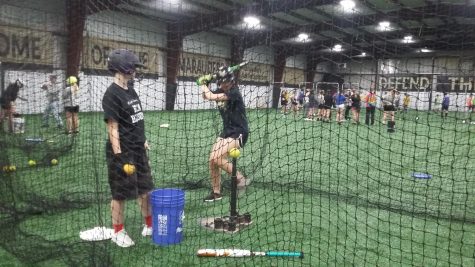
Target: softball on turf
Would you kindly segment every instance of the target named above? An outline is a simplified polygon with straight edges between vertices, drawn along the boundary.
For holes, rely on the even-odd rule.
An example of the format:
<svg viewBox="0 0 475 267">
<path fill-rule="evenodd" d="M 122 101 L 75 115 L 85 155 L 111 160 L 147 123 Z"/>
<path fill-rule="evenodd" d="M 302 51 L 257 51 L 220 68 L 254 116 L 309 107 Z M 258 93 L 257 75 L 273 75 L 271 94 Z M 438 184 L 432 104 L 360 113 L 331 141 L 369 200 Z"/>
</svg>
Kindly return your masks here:
<svg viewBox="0 0 475 267">
<path fill-rule="evenodd" d="M 135 166 L 132 164 L 124 164 L 123 169 L 123 170 L 127 175 L 131 175 L 135 173 Z"/>
<path fill-rule="evenodd" d="M 238 158 L 240 155 L 240 150 L 236 148 L 231 148 L 233 149 L 230 149 L 229 153 L 230 157 L 234 158 Z"/>
<path fill-rule="evenodd" d="M 51 165 L 57 165 L 58 164 L 58 160 L 56 159 L 52 159 L 51 161 Z"/>
<path fill-rule="evenodd" d="M 32 167 L 36 166 L 36 161 L 34 160 L 29 160 L 28 163 L 29 166 Z"/>
</svg>

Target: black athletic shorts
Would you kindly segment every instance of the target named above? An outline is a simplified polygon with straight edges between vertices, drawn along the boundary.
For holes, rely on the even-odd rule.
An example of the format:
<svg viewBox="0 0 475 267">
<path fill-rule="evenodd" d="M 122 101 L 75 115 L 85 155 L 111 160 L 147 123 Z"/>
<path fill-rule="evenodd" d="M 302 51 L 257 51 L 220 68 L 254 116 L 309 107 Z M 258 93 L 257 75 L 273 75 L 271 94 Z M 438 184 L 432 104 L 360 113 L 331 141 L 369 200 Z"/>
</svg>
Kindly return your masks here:
<svg viewBox="0 0 475 267">
<path fill-rule="evenodd" d="M 448 105 L 442 105 L 442 110 L 447 111 L 448 111 L 449 107 Z"/>
<path fill-rule="evenodd" d="M 240 148 L 243 148 L 247 142 L 249 133 L 235 133 L 227 134 L 221 133 L 220 137 L 223 138 L 229 138 L 238 139 Z"/>
<path fill-rule="evenodd" d="M 108 167 L 108 178 L 113 200 L 125 200 L 136 199 L 137 197 L 153 190 L 154 186 L 147 154 L 143 144 L 137 144 L 136 146 L 128 148 L 124 147 L 121 147 L 122 151 L 129 160 L 135 165 L 136 171 L 133 175 L 126 175 L 123 170 L 121 164 L 117 162 L 112 153 L 112 147 L 109 141 L 107 141 L 106 150 L 106 156 Z"/>
<path fill-rule="evenodd" d="M 384 105 L 383 108 L 384 111 L 396 111 L 395 106 L 393 105 Z"/>
<path fill-rule="evenodd" d="M 281 101 L 281 106 L 287 106 L 288 104 L 288 102 L 286 101 Z"/>
<path fill-rule="evenodd" d="M 77 113 L 79 112 L 79 106 L 65 106 L 64 109 L 66 112 Z"/>
<path fill-rule="evenodd" d="M 1 108 L 5 110 L 8 110 L 12 108 L 12 104 L 9 100 L 8 102 L 3 102 L 3 100 L 0 104 Z"/>
</svg>

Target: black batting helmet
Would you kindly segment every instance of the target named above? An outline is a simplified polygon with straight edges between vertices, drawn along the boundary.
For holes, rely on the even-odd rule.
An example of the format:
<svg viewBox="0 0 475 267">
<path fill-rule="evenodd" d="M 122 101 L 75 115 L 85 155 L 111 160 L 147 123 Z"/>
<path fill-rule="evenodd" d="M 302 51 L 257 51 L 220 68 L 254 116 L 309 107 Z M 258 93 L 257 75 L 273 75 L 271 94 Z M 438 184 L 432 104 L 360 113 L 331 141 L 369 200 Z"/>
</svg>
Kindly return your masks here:
<svg viewBox="0 0 475 267">
<path fill-rule="evenodd" d="M 125 49 L 116 49 L 111 52 L 108 57 L 108 69 L 113 72 L 118 72 L 126 74 L 131 74 L 136 71 L 136 67 L 144 67 L 144 65 L 140 62 L 138 58 L 132 51 Z"/>
<path fill-rule="evenodd" d="M 230 82 L 234 82 L 235 81 L 235 77 L 233 72 L 230 72 L 228 66 L 221 66 L 218 71 L 219 77 L 217 81 L 218 86 L 219 85 L 222 83 Z"/>
</svg>

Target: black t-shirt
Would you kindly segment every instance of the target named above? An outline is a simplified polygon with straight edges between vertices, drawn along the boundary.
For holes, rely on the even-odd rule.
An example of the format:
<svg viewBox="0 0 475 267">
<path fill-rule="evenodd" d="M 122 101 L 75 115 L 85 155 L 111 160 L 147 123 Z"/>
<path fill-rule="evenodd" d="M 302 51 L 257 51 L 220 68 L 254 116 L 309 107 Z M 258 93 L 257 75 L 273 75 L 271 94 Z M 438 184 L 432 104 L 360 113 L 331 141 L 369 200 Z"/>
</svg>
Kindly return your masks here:
<svg viewBox="0 0 475 267">
<path fill-rule="evenodd" d="M 105 93 L 102 100 L 102 105 L 104 112 L 104 120 L 107 122 L 110 118 L 119 123 L 119 138 L 121 146 L 130 147 L 141 145 L 145 142 L 144 117 L 140 100 L 135 90 L 130 85 L 128 91 L 122 88 L 113 82 L 108 88 Z"/>
<path fill-rule="evenodd" d="M 0 103 L 3 104 L 7 104 L 10 102 L 14 101 L 18 98 L 18 94 L 20 89 L 16 84 L 17 83 L 11 83 L 5 90 L 0 98 Z"/>
<path fill-rule="evenodd" d="M 313 91 L 308 95 L 309 103 L 309 104 L 314 105 L 318 104 L 317 103 L 317 100 L 315 94 L 314 95 Z"/>
<path fill-rule="evenodd" d="M 359 94 L 355 95 L 353 95 L 351 96 L 352 106 L 355 107 L 360 107 L 361 105 L 361 99 Z"/>
<path fill-rule="evenodd" d="M 223 131 L 221 136 L 225 137 L 229 137 L 234 135 L 241 134 L 247 135 L 249 131 L 248 123 L 245 108 L 243 99 L 238 87 L 235 86 L 227 92 L 222 91 L 224 90 L 219 89 L 214 92 L 216 94 L 220 93 L 224 93 L 229 99 L 222 105 L 218 105 L 219 110 L 223 121 Z"/>
<path fill-rule="evenodd" d="M 324 102 L 325 106 L 331 107 L 332 106 L 334 101 L 333 98 L 330 94 L 326 94 L 324 97 Z"/>
</svg>

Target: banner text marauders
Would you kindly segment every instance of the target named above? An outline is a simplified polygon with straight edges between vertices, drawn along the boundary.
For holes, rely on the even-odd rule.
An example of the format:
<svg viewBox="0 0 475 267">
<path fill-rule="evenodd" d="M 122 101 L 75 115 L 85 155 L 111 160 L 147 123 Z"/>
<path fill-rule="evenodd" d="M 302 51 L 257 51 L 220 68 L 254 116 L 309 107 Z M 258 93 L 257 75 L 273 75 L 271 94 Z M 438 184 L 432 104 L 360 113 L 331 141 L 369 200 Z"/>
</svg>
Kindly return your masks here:
<svg viewBox="0 0 475 267">
<path fill-rule="evenodd" d="M 181 57 L 180 61 L 179 72 L 180 70 L 179 76 L 188 77 L 193 77 L 205 74 L 209 74 L 216 73 L 220 67 L 226 65 L 226 59 L 222 58 L 214 57 L 209 57 L 205 55 L 194 54 L 188 53 L 183 53 Z"/>
</svg>

